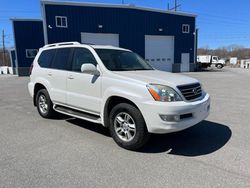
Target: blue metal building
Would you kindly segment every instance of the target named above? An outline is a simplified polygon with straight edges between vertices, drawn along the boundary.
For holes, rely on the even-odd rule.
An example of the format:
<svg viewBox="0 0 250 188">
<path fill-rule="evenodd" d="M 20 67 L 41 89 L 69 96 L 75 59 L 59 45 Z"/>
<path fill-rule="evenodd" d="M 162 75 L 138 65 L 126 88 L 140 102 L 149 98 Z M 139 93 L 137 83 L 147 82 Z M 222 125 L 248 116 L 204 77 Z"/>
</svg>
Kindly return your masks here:
<svg viewBox="0 0 250 188">
<path fill-rule="evenodd" d="M 196 60 L 197 36 L 196 28 L 195 24 L 196 20 L 196 16 L 191 14 L 138 7 L 131 5 L 92 4 L 87 3 L 64 2 L 41 0 L 42 20 L 28 19 L 12 19 L 16 53 L 16 71 L 18 75 L 27 75 L 30 66 L 38 49 L 45 44 L 59 42 L 76 41 L 84 43 L 113 45 L 132 50 L 143 57 L 157 69 L 173 72 L 192 71 L 194 70 Z"/>
<path fill-rule="evenodd" d="M 168 71 L 176 72 L 185 71 L 193 71 L 196 58 L 196 30 L 195 26 L 196 16 L 191 14 L 136 7 L 132 5 L 118 5 L 96 4 L 66 2 L 50 1 L 41 1 L 43 20 L 43 26 L 45 39 L 45 43 L 51 43 L 69 41 L 76 41 L 84 43 L 105 44 L 110 44 L 133 50 L 139 54 L 157 68 Z"/>
<path fill-rule="evenodd" d="M 20 76 L 25 76 L 29 74 L 29 69 L 38 50 L 44 45 L 44 41 L 43 26 L 42 20 L 32 19 L 11 19 L 12 21 L 14 35 L 15 49 L 15 56 L 13 55 L 13 51 L 11 54 L 16 60 L 12 67 L 16 68 L 12 71 Z"/>
</svg>

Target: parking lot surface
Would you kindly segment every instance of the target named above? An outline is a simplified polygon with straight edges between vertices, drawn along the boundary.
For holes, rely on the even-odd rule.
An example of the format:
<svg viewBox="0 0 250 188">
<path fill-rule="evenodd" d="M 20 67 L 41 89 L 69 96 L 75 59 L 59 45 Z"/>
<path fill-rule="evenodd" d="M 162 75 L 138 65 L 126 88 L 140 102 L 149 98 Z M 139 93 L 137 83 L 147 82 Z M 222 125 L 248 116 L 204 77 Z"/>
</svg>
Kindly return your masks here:
<svg viewBox="0 0 250 188">
<path fill-rule="evenodd" d="M 181 132 L 163 135 L 153 135 L 145 148 L 138 152 L 128 151 L 117 146 L 106 129 L 99 125 L 64 116 L 59 116 L 55 119 L 51 120 L 41 118 L 37 112 L 28 93 L 27 86 L 29 78 L 0 75 L 0 187 L 96 187 L 250 187 L 250 71 L 243 69 L 232 69 L 227 68 L 220 70 L 212 70 L 204 72 L 186 73 L 184 74 L 197 78 L 202 82 L 205 89 L 211 96 L 212 103 L 210 116 L 204 121 L 193 127 Z"/>
</svg>

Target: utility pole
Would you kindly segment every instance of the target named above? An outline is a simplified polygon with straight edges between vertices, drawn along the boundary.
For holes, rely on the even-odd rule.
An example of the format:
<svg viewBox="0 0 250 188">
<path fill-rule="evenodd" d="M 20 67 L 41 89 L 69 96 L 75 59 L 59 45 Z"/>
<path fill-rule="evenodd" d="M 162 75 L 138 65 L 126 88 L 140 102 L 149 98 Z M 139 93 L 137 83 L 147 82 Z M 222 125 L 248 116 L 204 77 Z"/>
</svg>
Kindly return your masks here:
<svg viewBox="0 0 250 188">
<path fill-rule="evenodd" d="M 168 5 L 168 10 L 174 10 L 176 13 L 177 9 L 177 8 L 181 7 L 181 5 L 180 3 L 179 5 L 177 0 L 175 0 L 175 6 L 172 8 L 169 7 L 169 2 Z"/>
<path fill-rule="evenodd" d="M 2 39 L 3 53 L 3 66 L 5 66 L 5 37 L 4 30 L 2 30 Z"/>
</svg>

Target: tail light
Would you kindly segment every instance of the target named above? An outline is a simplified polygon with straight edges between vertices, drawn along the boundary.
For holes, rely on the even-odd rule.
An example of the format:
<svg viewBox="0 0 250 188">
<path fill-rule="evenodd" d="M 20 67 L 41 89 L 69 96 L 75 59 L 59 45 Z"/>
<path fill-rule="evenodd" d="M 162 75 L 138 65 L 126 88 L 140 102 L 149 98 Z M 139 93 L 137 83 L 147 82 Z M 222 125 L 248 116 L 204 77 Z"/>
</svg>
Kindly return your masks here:
<svg viewBox="0 0 250 188">
<path fill-rule="evenodd" d="M 34 63 L 32 63 L 29 70 L 29 75 L 31 75 L 32 74 L 33 64 Z"/>
</svg>

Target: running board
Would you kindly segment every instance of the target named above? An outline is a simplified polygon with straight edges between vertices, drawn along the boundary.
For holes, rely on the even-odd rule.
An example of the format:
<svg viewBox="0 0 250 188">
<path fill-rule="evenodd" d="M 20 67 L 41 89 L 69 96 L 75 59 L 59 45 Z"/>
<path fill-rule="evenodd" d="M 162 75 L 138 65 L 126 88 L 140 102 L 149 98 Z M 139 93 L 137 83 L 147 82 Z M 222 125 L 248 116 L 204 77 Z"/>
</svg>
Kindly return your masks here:
<svg viewBox="0 0 250 188">
<path fill-rule="evenodd" d="M 100 116 L 93 114 L 85 112 L 78 110 L 63 106 L 59 105 L 54 105 L 54 110 L 60 113 L 61 113 L 71 116 L 81 119 L 86 120 L 97 123 L 101 123 L 101 119 Z"/>
</svg>

